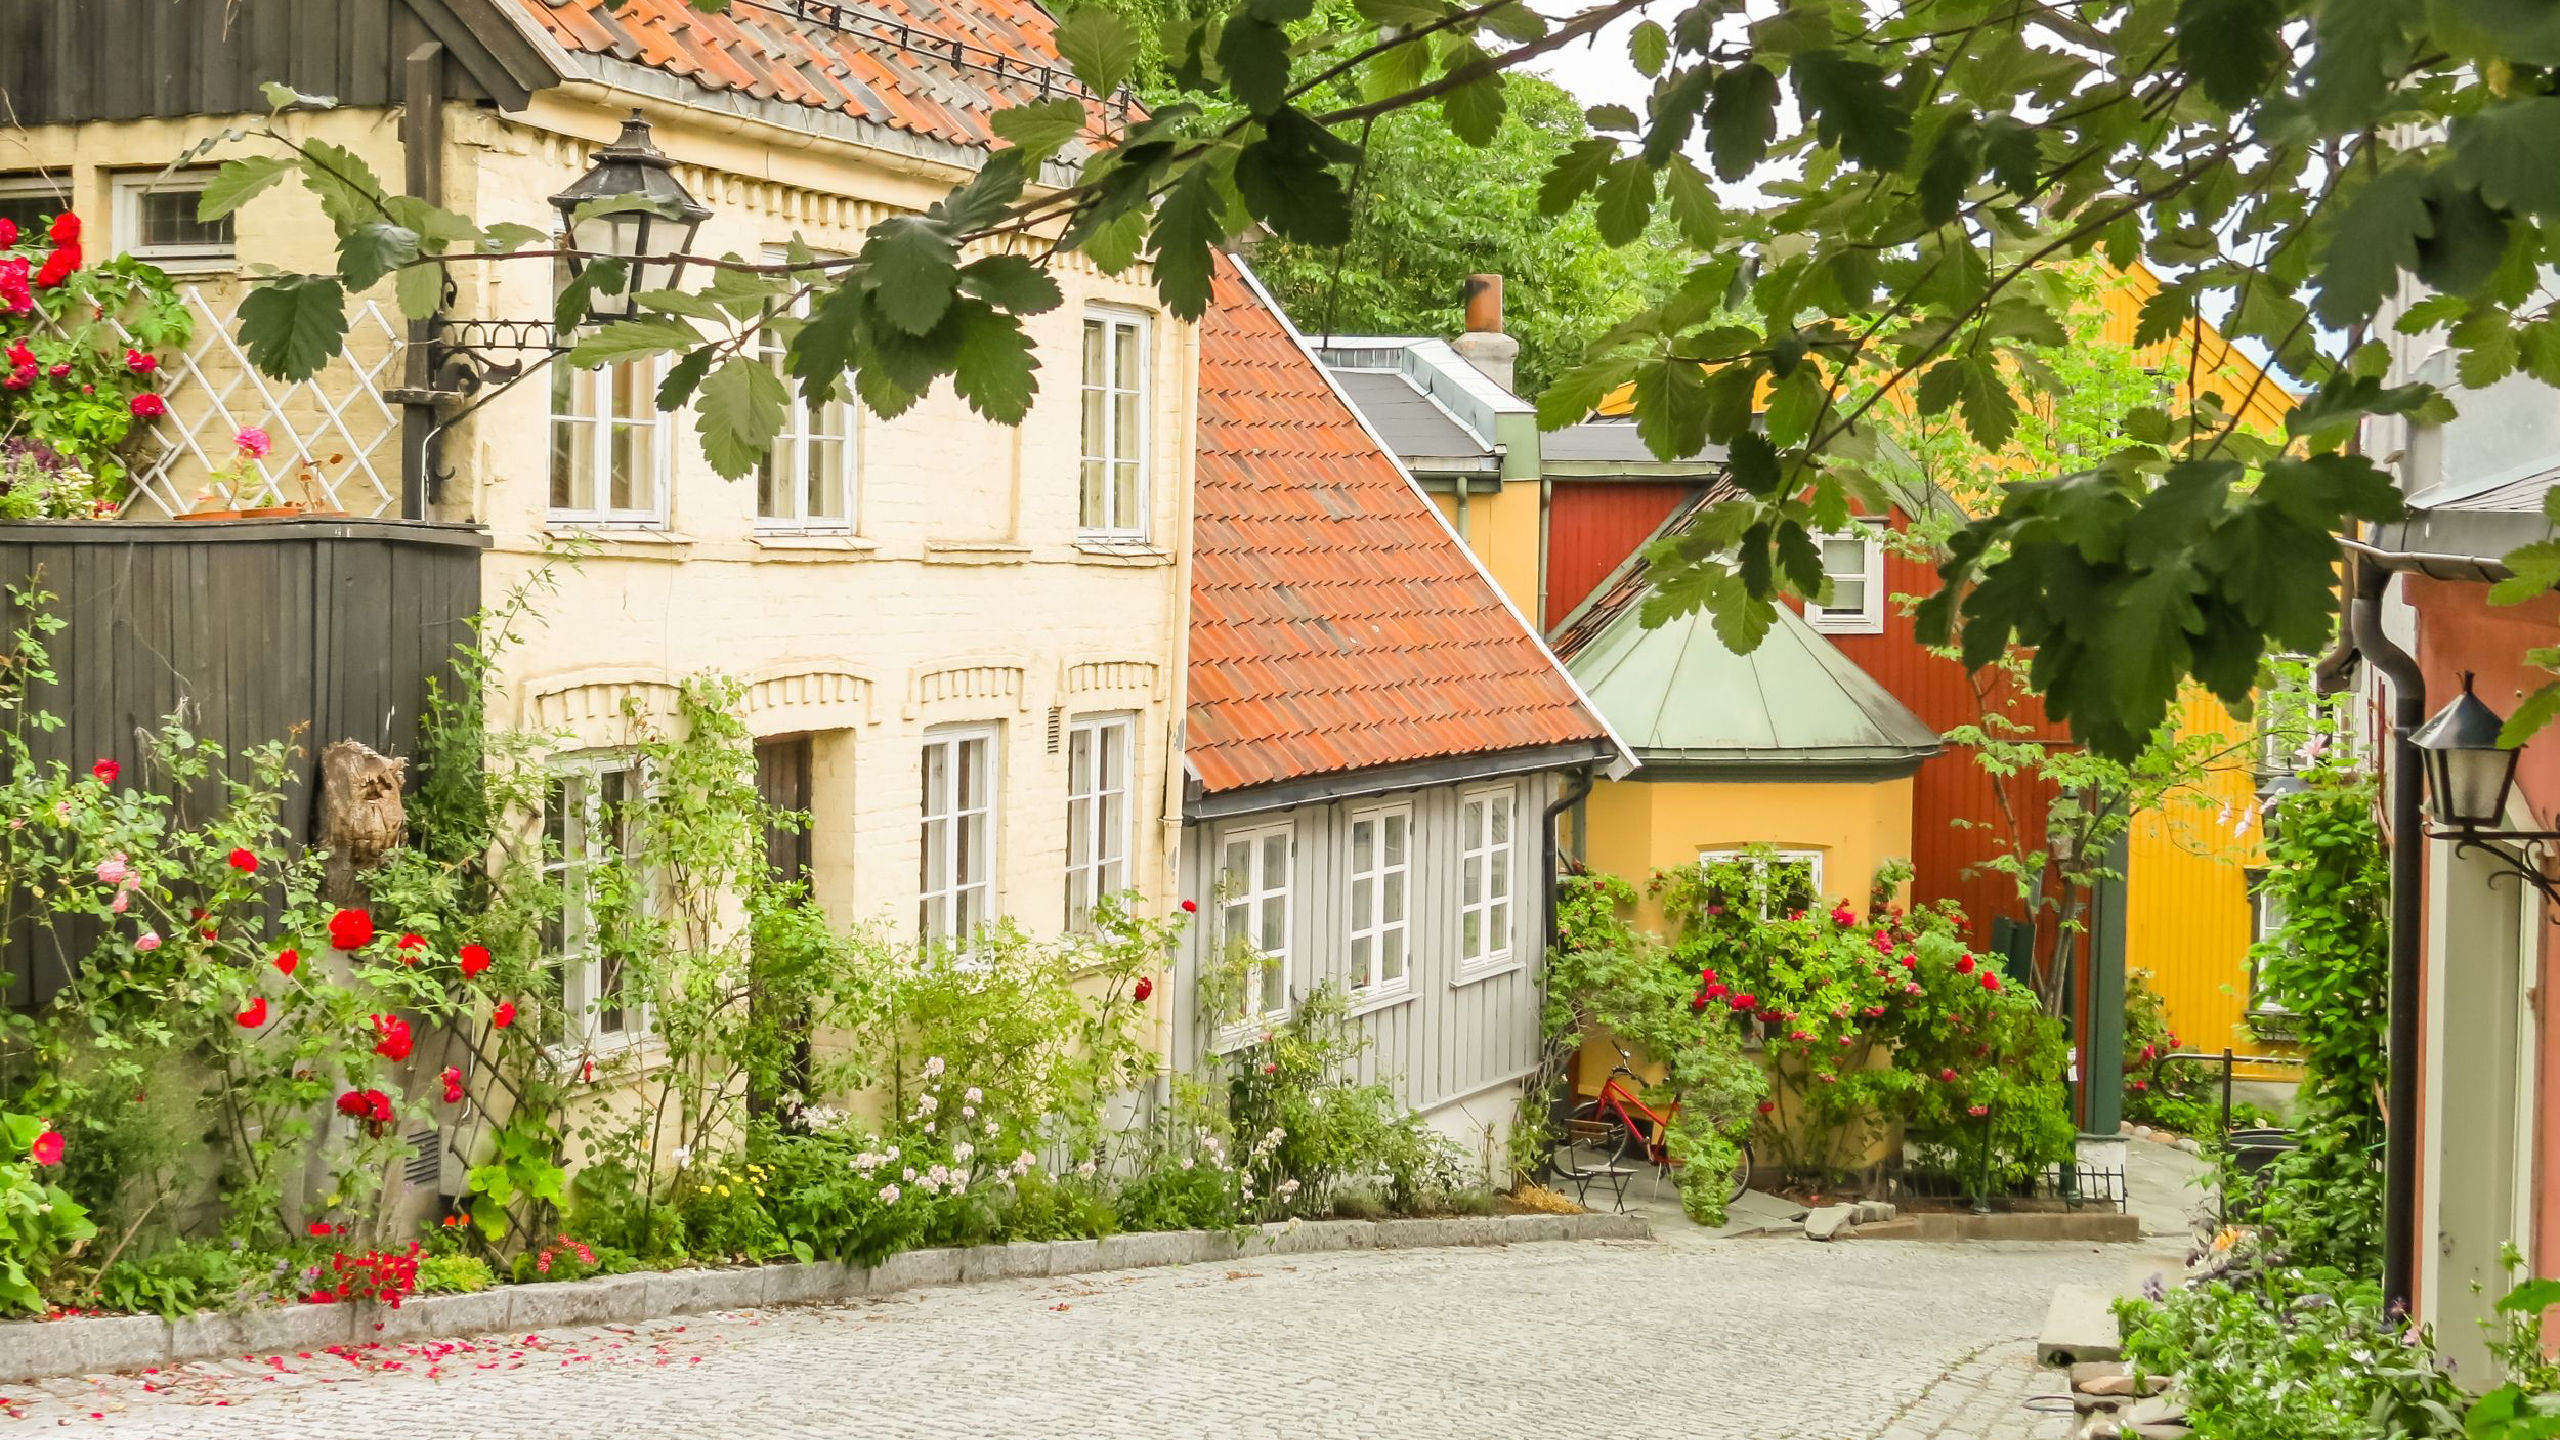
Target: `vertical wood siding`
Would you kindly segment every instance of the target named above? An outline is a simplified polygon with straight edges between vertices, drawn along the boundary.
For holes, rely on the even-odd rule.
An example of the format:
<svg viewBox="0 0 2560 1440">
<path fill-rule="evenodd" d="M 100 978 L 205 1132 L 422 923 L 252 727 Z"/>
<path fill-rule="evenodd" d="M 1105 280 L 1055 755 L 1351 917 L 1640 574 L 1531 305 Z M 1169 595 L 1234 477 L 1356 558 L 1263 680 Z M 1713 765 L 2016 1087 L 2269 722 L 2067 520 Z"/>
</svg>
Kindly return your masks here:
<svg viewBox="0 0 2560 1440">
<path fill-rule="evenodd" d="M 1549 632 L 1630 556 L 1677 507 L 1697 491 L 1692 484 L 1657 481 L 1599 482 L 1557 482 L 1550 505 L 1546 608 L 1540 624 Z"/>
<path fill-rule="evenodd" d="M 1186 938 L 1172 998 L 1172 1062 L 1195 1073 L 1210 1063 L 1218 1035 L 1200 1016 L 1198 976 L 1214 948 L 1218 924 L 1215 891 L 1223 836 L 1285 822 L 1292 835 L 1288 988 L 1292 1006 L 1321 983 L 1349 987 L 1349 826 L 1352 813 L 1390 800 L 1411 804 L 1414 828 L 1409 875 L 1409 995 L 1355 1016 L 1354 1027 L 1367 1044 L 1354 1065 L 1355 1079 L 1388 1083 L 1408 1107 L 1423 1112 L 1510 1081 L 1535 1063 L 1542 906 L 1549 880 L 1542 872 L 1541 816 L 1556 794 L 1556 777 L 1542 774 L 1494 782 L 1514 789 L 1512 967 L 1462 983 L 1457 963 L 1461 797 L 1481 785 L 1450 785 L 1296 808 L 1285 813 L 1186 826 L 1179 868 L 1183 895 L 1200 903 L 1200 915 Z"/>
<path fill-rule="evenodd" d="M 2283 1048 L 2255 1039 L 2245 1029 L 2253 922 L 2248 869 L 2259 862 L 2261 829 L 2252 816 L 2257 799 L 2246 739 L 2252 732 L 2206 692 L 2191 690 L 2180 703 L 2178 718 L 2182 736 L 2218 736 L 2238 749 L 2207 774 L 2202 797 L 2173 797 L 2166 807 L 2137 815 L 2130 833 L 2127 890 L 2127 963 L 2130 970 L 2147 971 L 2165 1003 L 2168 1020 L 2184 1048 L 2212 1051 L 2228 1046 L 2242 1053 L 2281 1053 Z M 2299 1071 L 2270 1071 L 2269 1078 L 2298 1079 Z"/>
<path fill-rule="evenodd" d="M 228 523 L 43 522 L 0 525 L 0 585 L 52 592 L 48 608 L 69 625 L 49 639 L 56 682 L 34 688 L 29 703 L 62 719 L 60 729 L 28 734 L 33 760 L 83 771 L 103 757 L 140 776 L 139 737 L 184 705 L 188 729 L 233 753 L 232 774 L 247 777 L 238 753 L 274 740 L 294 744 L 282 816 L 289 832 L 306 840 L 314 833 L 317 752 L 332 740 L 354 739 L 392 756 L 412 753 L 430 676 L 447 676 L 480 602 L 480 532 L 448 525 L 292 520 Z M 59 955 L 27 956 L 17 935 L 8 961 L 10 1000 L 19 1004 L 50 993 L 63 978 Z M 24 624 L 24 609 L 11 601 L 8 626 Z"/>
</svg>

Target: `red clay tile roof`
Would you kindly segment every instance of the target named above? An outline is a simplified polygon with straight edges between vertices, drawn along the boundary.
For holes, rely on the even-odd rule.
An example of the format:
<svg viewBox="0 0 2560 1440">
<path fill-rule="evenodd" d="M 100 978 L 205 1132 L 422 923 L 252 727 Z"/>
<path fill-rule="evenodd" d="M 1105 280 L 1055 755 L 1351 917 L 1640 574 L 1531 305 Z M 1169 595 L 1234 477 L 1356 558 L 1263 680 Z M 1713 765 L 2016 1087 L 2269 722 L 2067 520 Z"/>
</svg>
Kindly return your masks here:
<svg viewBox="0 0 2560 1440">
<path fill-rule="evenodd" d="M 965 145 L 990 145 L 989 116 L 998 109 L 1063 94 L 1084 95 L 1055 50 L 1055 19 L 1034 0 L 731 0 L 726 14 L 698 12 L 684 0 L 625 0 L 610 9 L 605 0 L 502 0 L 520 6 L 558 43 L 572 52 L 611 56 L 687 77 L 704 87 L 843 112 L 896 129 Z"/>
<path fill-rule="evenodd" d="M 1615 747 L 1567 679 L 1413 484 L 1381 450 L 1300 343 L 1230 261 L 1220 256 L 1200 333 L 1198 454 L 1189 642 L 1187 756 L 1205 791 L 1212 793 L 1330 773 L 1579 742 Z"/>
</svg>

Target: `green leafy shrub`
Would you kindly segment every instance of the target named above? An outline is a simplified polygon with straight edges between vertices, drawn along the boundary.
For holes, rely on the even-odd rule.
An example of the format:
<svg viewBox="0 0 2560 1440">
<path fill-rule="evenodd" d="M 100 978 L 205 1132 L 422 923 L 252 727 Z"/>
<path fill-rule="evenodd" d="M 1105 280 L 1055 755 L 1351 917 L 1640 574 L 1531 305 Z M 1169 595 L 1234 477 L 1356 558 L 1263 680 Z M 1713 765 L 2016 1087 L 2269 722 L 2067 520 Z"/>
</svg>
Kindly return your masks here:
<svg viewBox="0 0 2560 1440">
<path fill-rule="evenodd" d="M 119 1258 L 105 1267 L 93 1284 L 94 1303 L 108 1310 L 158 1314 L 172 1320 L 203 1310 L 227 1309 L 245 1298 L 252 1285 L 252 1267 L 244 1262 L 244 1253 L 229 1243 L 179 1243 L 140 1258 Z"/>
<path fill-rule="evenodd" d="M 417 1275 L 417 1289 L 422 1294 L 469 1294 L 483 1291 L 497 1284 L 497 1276 L 485 1259 L 472 1255 L 435 1254 L 420 1257 Z"/>
</svg>

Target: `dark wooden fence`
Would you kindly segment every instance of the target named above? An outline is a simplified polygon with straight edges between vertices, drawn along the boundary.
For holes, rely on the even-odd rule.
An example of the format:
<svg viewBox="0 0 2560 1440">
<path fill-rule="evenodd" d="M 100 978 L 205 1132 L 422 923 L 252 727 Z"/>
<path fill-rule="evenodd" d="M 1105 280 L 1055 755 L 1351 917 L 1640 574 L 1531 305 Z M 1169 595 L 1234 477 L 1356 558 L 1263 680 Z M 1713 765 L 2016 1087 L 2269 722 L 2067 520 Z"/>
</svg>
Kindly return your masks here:
<svg viewBox="0 0 2560 1440">
<path fill-rule="evenodd" d="M 448 676 L 480 604 L 480 554 L 488 538 L 475 527 L 403 521 L 299 518 L 232 522 L 39 522 L 0 524 L 0 585 L 50 592 L 48 608 L 69 623 L 48 641 L 57 683 L 35 688 L 29 703 L 63 721 L 52 732 L 29 731 L 33 757 L 81 770 L 110 757 L 137 775 L 143 735 L 183 708 L 188 729 L 235 754 L 276 739 L 295 743 L 283 821 L 306 841 L 315 833 L 317 753 L 329 742 L 351 738 L 392 756 L 413 752 L 430 676 Z M 8 999 L 22 1004 L 58 986 L 60 959 L 10 946 Z M 11 628 L 25 618 L 12 603 Z"/>
</svg>

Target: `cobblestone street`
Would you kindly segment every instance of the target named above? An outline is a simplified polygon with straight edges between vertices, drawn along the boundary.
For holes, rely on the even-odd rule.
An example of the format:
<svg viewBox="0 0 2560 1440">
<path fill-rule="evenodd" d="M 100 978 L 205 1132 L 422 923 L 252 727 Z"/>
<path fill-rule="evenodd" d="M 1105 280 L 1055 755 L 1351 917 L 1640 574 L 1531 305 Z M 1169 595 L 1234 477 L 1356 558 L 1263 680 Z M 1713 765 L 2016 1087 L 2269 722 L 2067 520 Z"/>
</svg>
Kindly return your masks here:
<svg viewBox="0 0 2560 1440">
<path fill-rule="evenodd" d="M 935 1290 L 839 1307 L 685 1317 L 646 1325 L 209 1362 L 171 1373 L 9 1386 L 0 1431 L 80 1426 L 133 1435 L 323 1437 L 666 1437 L 743 1436 L 1728 1437 L 1737 1440 L 2035 1440 L 2064 1433 L 2062 1420 L 2029 1409 L 2031 1397 L 2062 1390 L 2056 1374 L 2033 1367 L 2031 1339 L 2056 1283 L 2131 1286 L 2179 1258 L 2166 1236 L 2127 1246 L 1717 1240 L 1692 1229 L 1655 1241 L 1330 1254 Z"/>
</svg>

